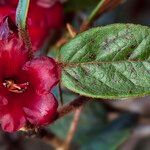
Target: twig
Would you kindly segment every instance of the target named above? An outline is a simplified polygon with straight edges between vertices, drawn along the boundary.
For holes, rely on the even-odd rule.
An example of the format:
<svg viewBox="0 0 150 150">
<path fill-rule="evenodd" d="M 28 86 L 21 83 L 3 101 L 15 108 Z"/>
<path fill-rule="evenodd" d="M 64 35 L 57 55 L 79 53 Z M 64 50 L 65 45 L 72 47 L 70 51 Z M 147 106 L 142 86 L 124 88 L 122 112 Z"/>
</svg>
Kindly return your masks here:
<svg viewBox="0 0 150 150">
<path fill-rule="evenodd" d="M 78 117 L 81 107 L 88 102 L 89 102 L 87 98 L 82 96 L 79 97 L 73 101 L 68 104 L 67 104 L 59 109 L 58 112 L 58 114 L 56 118 L 55 117 L 55 121 L 63 117 L 68 114 L 77 110 L 78 109 L 77 113 L 75 117 L 76 119 L 79 117 L 76 118 L 77 115 Z M 54 134 L 52 132 L 48 131 L 43 128 L 41 128 L 36 131 L 38 132 L 34 132 L 33 130 L 33 134 L 29 135 L 35 137 L 36 136 L 40 138 L 46 143 L 50 145 L 51 145 L 57 149 L 58 149 L 62 148 L 62 144 L 65 142 L 59 138 Z M 71 137 L 68 137 L 69 140 L 68 140 L 70 143 Z M 74 122 L 78 122 L 77 120 Z M 72 128 L 74 128 L 73 126 Z M 28 135 L 28 132 L 27 133 Z"/>
<path fill-rule="evenodd" d="M 63 145 L 63 148 L 61 149 L 65 150 L 69 150 L 69 148 L 75 133 L 77 129 L 80 117 L 83 107 L 82 105 L 81 107 L 76 110 L 74 116 L 73 120 L 71 124 L 70 129 L 67 135 L 67 137 Z"/>
<path fill-rule="evenodd" d="M 52 132 L 51 131 L 41 127 L 42 128 L 38 128 L 34 129 L 35 128 L 28 130 L 30 129 L 26 130 L 25 130 L 21 133 L 23 133 L 22 135 L 23 139 L 24 137 L 29 138 L 38 138 L 42 140 L 43 140 L 43 142 L 55 148 L 56 149 L 60 148 L 61 146 L 64 142 L 62 139 L 57 136 Z"/>
<path fill-rule="evenodd" d="M 80 28 L 80 32 L 82 32 L 86 30 L 91 26 L 89 25 L 92 25 L 95 20 L 96 19 L 105 12 L 111 10 L 116 7 L 121 3 L 122 3 L 123 0 L 101 0 L 99 3 L 92 12 L 89 16 L 82 24 Z"/>
<path fill-rule="evenodd" d="M 75 110 L 79 108 L 88 102 L 88 98 L 81 96 L 79 97 L 73 101 L 68 104 L 67 104 L 64 106 L 58 109 L 58 114 L 55 120 L 57 120 L 70 113 L 75 111 Z"/>
<path fill-rule="evenodd" d="M 96 16 L 100 10 L 102 6 L 103 6 L 106 1 L 107 0 L 100 0 L 99 4 L 98 4 L 92 12 L 87 19 L 88 22 L 92 22 L 92 21 Z"/>
<path fill-rule="evenodd" d="M 20 37 L 23 41 L 27 50 L 28 50 L 29 56 L 29 58 L 32 58 L 33 56 L 32 46 L 28 31 L 27 26 L 27 17 L 29 9 L 30 0 L 22 1 L 24 0 L 19 0 L 19 1 L 16 12 L 16 23 L 18 27 L 19 31 L 19 35 Z"/>
<path fill-rule="evenodd" d="M 55 134 L 51 132 L 46 130 L 47 129 L 41 128 L 38 133 L 38 137 L 42 139 L 45 143 L 52 146 L 56 149 L 59 149 L 64 142 L 62 139 L 58 138 Z"/>
<path fill-rule="evenodd" d="M 72 38 L 73 38 L 77 35 L 77 31 L 75 30 L 71 24 L 69 24 L 68 22 L 66 26 L 69 33 L 71 37 Z"/>
<path fill-rule="evenodd" d="M 63 102 L 64 104 L 63 99 L 63 98 L 61 86 L 61 84 L 60 82 L 58 86 L 59 90 L 60 100 L 60 102 L 63 107 Z"/>
</svg>

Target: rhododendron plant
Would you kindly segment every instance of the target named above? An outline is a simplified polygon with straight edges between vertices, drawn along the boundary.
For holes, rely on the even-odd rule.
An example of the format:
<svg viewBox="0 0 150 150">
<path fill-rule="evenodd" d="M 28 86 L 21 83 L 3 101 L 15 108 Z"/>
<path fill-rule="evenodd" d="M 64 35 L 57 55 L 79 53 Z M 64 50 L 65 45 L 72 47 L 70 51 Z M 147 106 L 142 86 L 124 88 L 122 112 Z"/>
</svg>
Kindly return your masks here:
<svg viewBox="0 0 150 150">
<path fill-rule="evenodd" d="M 17 28 L 10 20 L 7 16 L 2 23 L 1 21 L 0 30 L 0 89 L 0 122 L 3 130 L 10 132 L 16 131 L 23 127 L 25 127 L 27 122 L 29 122 L 35 126 L 48 124 L 53 120 L 56 114 L 57 108 L 57 102 L 50 90 L 58 83 L 59 79 L 59 74 L 57 64 L 53 59 L 48 57 L 30 58 L 29 54 L 24 45 L 22 40 L 18 37 Z"/>
<path fill-rule="evenodd" d="M 48 145 L 50 145 L 49 149 L 64 150 L 71 150 L 76 149 L 87 150 L 115 150 L 122 147 L 123 142 L 130 141 L 124 149 L 133 149 L 129 145 L 138 141 L 141 133 L 142 139 L 145 134 L 145 121 L 147 128 L 149 109 L 141 108 L 142 103 L 137 107 L 136 101 L 131 102 L 132 99 L 147 96 L 143 99 L 149 100 L 150 88 L 150 28 L 142 25 L 126 23 L 120 23 L 103 26 L 107 22 L 113 22 L 118 21 L 122 18 L 115 17 L 123 14 L 118 8 L 114 13 L 114 8 L 124 3 L 126 0 L 1 0 L 0 3 L 0 129 L 0 143 L 8 143 L 7 149 L 14 149 L 18 150 L 35 149 L 40 150 L 39 142 L 35 142 L 36 148 L 32 146 L 32 139 L 29 137 L 35 137 L 46 143 L 46 150 Z M 133 140 L 127 140 L 133 127 L 137 128 L 132 136 Z M 111 13 L 103 16 L 105 18 L 98 20 L 106 11 Z M 138 0 L 138 8 L 144 1 Z M 43 142 L 41 149 L 45 149 Z M 148 107 L 149 102 L 146 102 L 146 108 Z M 138 134 L 138 140 L 134 139 Z M 127 99 L 126 103 L 121 103 Z M 28 141 L 26 143 L 26 137 L 28 137 Z M 127 14 L 125 18 L 129 18 Z M 148 134 L 147 129 L 146 137 Z"/>
</svg>

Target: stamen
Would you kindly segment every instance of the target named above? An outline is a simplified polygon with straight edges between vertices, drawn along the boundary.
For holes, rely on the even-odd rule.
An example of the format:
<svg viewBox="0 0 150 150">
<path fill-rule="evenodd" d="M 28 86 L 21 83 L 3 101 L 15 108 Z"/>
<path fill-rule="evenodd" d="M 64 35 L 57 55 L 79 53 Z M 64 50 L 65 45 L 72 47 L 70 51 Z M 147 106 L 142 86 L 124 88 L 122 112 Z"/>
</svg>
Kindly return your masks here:
<svg viewBox="0 0 150 150">
<path fill-rule="evenodd" d="M 28 87 L 29 83 L 30 82 L 28 82 L 21 84 L 15 84 L 13 80 L 5 80 L 4 84 L 3 82 L 4 87 L 5 87 L 10 91 L 16 93 L 22 93 L 26 91 Z"/>
</svg>

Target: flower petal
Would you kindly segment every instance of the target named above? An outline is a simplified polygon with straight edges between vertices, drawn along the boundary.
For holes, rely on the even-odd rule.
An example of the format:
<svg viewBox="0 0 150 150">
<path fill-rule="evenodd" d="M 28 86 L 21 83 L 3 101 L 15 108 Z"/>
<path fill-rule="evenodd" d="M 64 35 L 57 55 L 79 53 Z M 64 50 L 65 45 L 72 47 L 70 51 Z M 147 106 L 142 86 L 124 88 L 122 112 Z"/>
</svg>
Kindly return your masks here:
<svg viewBox="0 0 150 150">
<path fill-rule="evenodd" d="M 10 38 L 17 37 L 17 33 L 18 31 L 17 27 L 10 18 L 11 17 L 4 17 L 2 21 L 0 23 L 1 23 L 0 26 L 0 40 L 3 41 L 1 40 L 6 40 Z"/>
<path fill-rule="evenodd" d="M 25 123 L 25 118 L 22 116 L 18 116 L 18 118 L 15 117 L 8 113 L 9 114 L 5 114 L 1 119 L 1 125 L 3 130 L 7 132 L 13 132 L 17 131 L 21 128 L 24 127 Z"/>
<path fill-rule="evenodd" d="M 32 1 L 30 4 L 29 12 L 28 17 L 28 29 L 32 45 L 32 49 L 35 51 L 39 50 L 43 45 L 46 39 L 48 38 L 49 32 L 46 32 L 49 30 L 48 26 L 48 22 L 45 14 L 36 3 Z"/>
<path fill-rule="evenodd" d="M 6 17 L 2 23 L 1 22 L 0 29 L 0 72 L 2 76 L 7 77 L 13 77 L 17 74 L 16 73 L 18 74 L 18 71 L 22 69 L 21 68 L 25 62 L 29 60 L 28 58 L 28 54 L 23 43 L 21 39 L 18 38 L 18 36 L 15 31 L 16 29 L 14 24 Z"/>
<path fill-rule="evenodd" d="M 26 115 L 26 119 L 32 124 L 37 125 L 44 125 L 49 123 L 52 122 L 55 117 L 57 113 L 57 110 L 58 104 L 55 98 L 51 93 L 47 93 L 47 94 L 39 96 L 40 95 L 34 95 L 34 96 L 30 102 L 29 104 L 29 101 L 23 109 Z"/>
<path fill-rule="evenodd" d="M 41 58 L 36 58 L 32 60 L 27 62 L 24 66 L 23 69 L 27 75 L 29 80 L 29 83 L 31 83 L 33 88 L 35 88 L 35 91 L 39 94 L 46 93 L 50 90 L 51 90 L 53 86 L 57 84 L 59 80 L 59 72 L 58 67 L 54 59 L 47 57 L 39 57 Z"/>
<path fill-rule="evenodd" d="M 1 107 L 0 110 L 0 121 L 2 129 L 7 132 L 13 132 L 17 131 L 21 128 L 25 126 L 26 120 L 24 116 L 24 112 L 22 110 L 15 106 L 14 108 L 14 106 L 6 105 L 5 107 Z"/>
<path fill-rule="evenodd" d="M 8 104 L 8 101 L 5 97 L 1 96 L 0 97 L 0 107 L 2 107 Z"/>
<path fill-rule="evenodd" d="M 63 5 L 62 6 L 61 2 L 57 1 L 51 8 L 47 9 L 47 12 L 45 7 L 45 9 L 48 22 L 49 28 L 52 29 L 52 28 L 57 29 L 61 28 L 63 25 L 64 14 Z"/>
<path fill-rule="evenodd" d="M 7 16 L 10 16 L 12 20 L 13 19 L 15 22 L 15 16 L 14 16 L 16 9 L 8 5 L 4 5 L 2 6 L 1 4 L 0 8 L 1 6 L 0 11 L 0 22 L 2 22 L 3 18 Z"/>
</svg>

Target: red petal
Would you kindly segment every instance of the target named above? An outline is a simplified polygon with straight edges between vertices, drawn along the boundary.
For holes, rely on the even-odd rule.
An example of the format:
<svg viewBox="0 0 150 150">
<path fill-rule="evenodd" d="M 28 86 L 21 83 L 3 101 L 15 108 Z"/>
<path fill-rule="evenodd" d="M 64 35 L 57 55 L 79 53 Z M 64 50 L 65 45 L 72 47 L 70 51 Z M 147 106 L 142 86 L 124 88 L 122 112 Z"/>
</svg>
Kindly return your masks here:
<svg viewBox="0 0 150 150">
<path fill-rule="evenodd" d="M 28 19 L 28 27 L 29 33 L 31 40 L 34 52 L 35 51 L 36 51 L 43 46 L 44 42 L 48 36 L 49 35 L 48 28 L 48 24 L 47 19 L 43 11 L 39 6 L 34 3 L 36 2 L 31 2 L 29 10 Z"/>
<path fill-rule="evenodd" d="M 27 51 L 24 46 L 23 42 L 18 37 L 16 33 L 15 32 L 16 29 L 14 24 L 8 19 L 10 18 L 5 18 L 3 22 L 1 23 L 0 30 L 0 68 L 1 78 L 3 75 L 6 79 L 8 77 L 12 77 L 16 76 L 16 72 L 18 75 L 19 70 L 21 70 L 21 68 L 26 61 L 28 61 L 28 55 Z"/>
<path fill-rule="evenodd" d="M 7 132 L 14 132 L 25 126 L 26 121 L 24 115 L 23 111 L 18 107 L 20 106 L 14 105 L 8 105 L 10 104 L 6 105 L 0 108 L 0 121 L 2 129 Z"/>
<path fill-rule="evenodd" d="M 53 86 L 57 84 L 59 80 L 59 74 L 58 67 L 56 63 L 53 58 L 45 57 L 43 55 L 43 57 L 32 59 L 34 60 L 29 61 L 24 65 L 23 69 L 27 75 L 28 77 L 29 83 L 33 84 L 32 85 L 32 86 L 37 93 L 41 94 L 45 92 L 47 93 L 47 92 L 51 90 Z"/>
<path fill-rule="evenodd" d="M 4 17 L 8 16 L 12 17 L 10 18 L 14 20 L 12 21 L 15 21 L 15 14 L 14 16 L 15 12 L 15 8 L 12 7 L 8 5 L 3 5 L 5 6 L 0 6 L 0 23 L 2 21 Z"/>
<path fill-rule="evenodd" d="M 2 107 L 8 104 L 8 101 L 5 97 L 1 96 L 0 97 L 0 107 Z"/>
<path fill-rule="evenodd" d="M 59 1 L 55 3 L 51 8 L 47 9 L 46 16 L 47 16 L 48 24 L 50 29 L 55 28 L 61 28 L 63 25 L 64 13 L 63 6 Z"/>
<path fill-rule="evenodd" d="M 4 0 L 8 3 L 11 4 L 11 5 L 16 7 L 18 3 L 19 0 Z"/>
<path fill-rule="evenodd" d="M 1 42 L 4 40 L 9 40 L 11 38 L 17 37 L 18 30 L 17 27 L 10 18 L 11 17 L 6 17 L 1 21 L 0 26 L 0 38 Z"/>
<path fill-rule="evenodd" d="M 22 116 L 18 116 L 18 117 L 17 119 L 15 114 L 15 117 L 8 113 L 9 114 L 5 114 L 1 119 L 1 125 L 3 130 L 7 132 L 13 132 L 17 131 L 21 128 L 24 127 L 25 123 L 25 118 Z"/>
<path fill-rule="evenodd" d="M 53 120 L 56 115 L 58 104 L 55 98 L 51 93 L 48 93 L 44 95 L 34 95 L 34 97 L 32 97 L 31 101 L 27 104 L 26 105 L 23 109 L 26 115 L 27 120 L 31 123 L 35 125 L 44 125 L 49 123 L 53 121 Z"/>
<path fill-rule="evenodd" d="M 45 6 L 43 2 L 37 2 L 37 8 L 39 5 L 39 8 L 38 9 L 45 13 L 45 15 L 47 18 L 49 29 L 54 29 L 61 28 L 63 25 L 64 14 L 63 5 L 58 1 L 53 1 L 51 6 L 48 7 L 49 3 L 46 7 L 46 4 Z"/>
<path fill-rule="evenodd" d="M 21 41 L 16 38 L 11 39 L 10 41 L 6 41 L 0 42 L 0 66 L 3 73 L 3 76 L 8 77 L 13 77 L 17 75 L 18 75 L 18 73 L 21 69 L 23 65 L 27 60 L 28 62 L 28 57 L 27 53 L 24 48 Z"/>
</svg>

